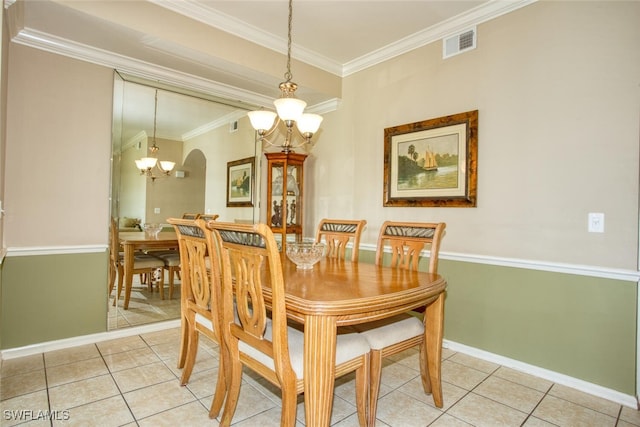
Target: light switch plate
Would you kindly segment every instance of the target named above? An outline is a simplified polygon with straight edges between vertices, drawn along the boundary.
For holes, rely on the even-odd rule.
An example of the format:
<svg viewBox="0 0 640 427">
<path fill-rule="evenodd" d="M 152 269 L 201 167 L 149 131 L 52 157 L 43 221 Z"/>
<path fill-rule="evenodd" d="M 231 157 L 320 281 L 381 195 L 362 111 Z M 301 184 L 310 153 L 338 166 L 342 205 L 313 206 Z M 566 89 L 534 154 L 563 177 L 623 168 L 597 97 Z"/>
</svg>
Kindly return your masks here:
<svg viewBox="0 0 640 427">
<path fill-rule="evenodd" d="M 154 208 L 154 214 L 160 214 L 160 208 Z"/>
<path fill-rule="evenodd" d="M 604 233 L 604 213 L 588 213 L 588 232 Z"/>
</svg>

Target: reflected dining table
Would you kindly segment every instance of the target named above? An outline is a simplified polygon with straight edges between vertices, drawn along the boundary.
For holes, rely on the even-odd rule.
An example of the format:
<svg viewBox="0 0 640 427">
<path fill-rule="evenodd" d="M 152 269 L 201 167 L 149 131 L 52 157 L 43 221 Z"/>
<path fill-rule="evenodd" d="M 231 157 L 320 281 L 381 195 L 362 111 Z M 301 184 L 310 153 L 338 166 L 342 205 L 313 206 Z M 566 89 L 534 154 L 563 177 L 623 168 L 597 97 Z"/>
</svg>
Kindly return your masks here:
<svg viewBox="0 0 640 427">
<path fill-rule="evenodd" d="M 125 295 L 123 309 L 128 309 L 132 287 L 134 258 L 136 251 L 147 249 L 159 250 L 160 249 L 178 249 L 178 239 L 175 231 L 167 231 L 165 232 L 160 232 L 155 236 L 151 236 L 144 232 L 121 232 L 118 234 L 119 242 L 124 250 L 124 260 L 123 260 Z"/>
<path fill-rule="evenodd" d="M 425 362 L 431 385 L 431 392 L 436 407 L 443 407 L 441 379 L 441 358 L 444 320 L 444 300 L 447 283 L 441 275 L 398 268 L 379 266 L 369 263 L 360 263 L 325 257 L 310 270 L 300 270 L 283 255 L 283 269 L 285 288 L 285 301 L 288 318 L 304 324 L 304 389 L 306 426 L 329 426 L 333 400 L 337 328 L 387 318 L 420 307 L 425 307 L 425 341 L 427 357 Z M 270 288 L 265 287 L 265 298 L 270 301 Z"/>
</svg>

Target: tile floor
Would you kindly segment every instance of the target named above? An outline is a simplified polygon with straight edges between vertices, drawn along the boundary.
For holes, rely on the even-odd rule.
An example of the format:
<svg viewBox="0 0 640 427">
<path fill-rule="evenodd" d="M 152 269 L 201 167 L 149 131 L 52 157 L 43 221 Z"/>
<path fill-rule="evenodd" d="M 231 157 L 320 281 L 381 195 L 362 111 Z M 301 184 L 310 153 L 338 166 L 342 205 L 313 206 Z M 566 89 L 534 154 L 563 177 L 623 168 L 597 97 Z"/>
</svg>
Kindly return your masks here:
<svg viewBox="0 0 640 427">
<path fill-rule="evenodd" d="M 171 300 L 168 299 L 169 292 L 168 281 L 168 276 L 165 271 L 165 285 L 164 289 L 165 299 L 161 299 L 156 285 L 151 292 L 140 284 L 139 277 L 134 277 L 130 302 L 127 310 L 123 309 L 124 292 L 120 299 L 116 308 L 110 304 L 108 307 L 108 331 L 142 325 L 167 320 L 178 319 L 180 314 L 180 279 L 175 280 L 173 296 Z M 116 291 L 114 290 L 111 295 L 110 300 L 112 303 Z"/>
<path fill-rule="evenodd" d="M 208 419 L 208 413 L 217 367 L 217 345 L 202 338 L 197 363 L 189 384 L 185 388 L 179 385 L 180 370 L 176 368 L 179 340 L 179 328 L 175 328 L 7 360 L 1 366 L 0 393 L 1 425 L 51 426 L 66 425 L 91 426 L 217 426 L 219 421 Z M 445 408 L 434 408 L 431 397 L 421 391 L 417 350 L 411 349 L 395 357 L 384 366 L 382 381 L 383 385 L 377 415 L 377 426 L 597 426 L 640 427 L 640 412 L 621 405 L 460 353 L 444 350 L 442 371 Z M 233 422 L 233 426 L 279 426 L 280 405 L 278 390 L 246 371 L 238 406 Z M 356 426 L 354 379 L 350 376 L 336 381 L 332 426 Z M 298 408 L 298 426 L 304 426 L 304 407 L 301 399 Z"/>
</svg>

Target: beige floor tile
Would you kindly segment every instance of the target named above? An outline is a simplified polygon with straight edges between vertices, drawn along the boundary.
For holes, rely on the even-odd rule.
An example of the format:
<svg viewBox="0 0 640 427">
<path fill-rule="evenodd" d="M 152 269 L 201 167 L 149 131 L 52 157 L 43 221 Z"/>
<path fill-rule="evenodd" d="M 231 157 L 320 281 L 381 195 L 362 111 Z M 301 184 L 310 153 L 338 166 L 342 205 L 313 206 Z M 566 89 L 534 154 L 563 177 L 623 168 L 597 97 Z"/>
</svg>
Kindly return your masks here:
<svg viewBox="0 0 640 427">
<path fill-rule="evenodd" d="M 473 392 L 526 413 L 530 413 L 545 395 L 541 392 L 494 376 L 488 378 L 472 391 Z"/>
<path fill-rule="evenodd" d="M 473 357 L 462 353 L 458 353 L 451 356 L 447 360 L 458 363 L 465 366 L 472 368 L 485 373 L 490 374 L 497 370 L 500 366 L 500 365 Z"/>
<path fill-rule="evenodd" d="M 572 402 L 549 395 L 547 395 L 533 412 L 533 416 L 557 425 L 564 426 L 579 425 L 585 427 L 603 427 L 616 425 L 616 418 L 604 414 Z"/>
<path fill-rule="evenodd" d="M 623 420 L 619 420 L 616 426 L 617 427 L 637 427 L 637 424 L 633 424 L 625 421 Z"/>
<path fill-rule="evenodd" d="M 594 410 L 596 411 L 613 417 L 617 417 L 621 409 L 621 405 L 602 398 L 591 395 L 556 383 L 549 392 L 550 395 L 563 399 Z"/>
<path fill-rule="evenodd" d="M 156 362 L 145 365 L 119 371 L 112 374 L 121 392 L 124 393 L 164 382 L 170 380 L 177 378 L 170 369 L 162 362 Z"/>
<path fill-rule="evenodd" d="M 44 353 L 45 364 L 47 368 L 64 364 L 100 357 L 100 354 L 95 344 L 90 344 Z"/>
<path fill-rule="evenodd" d="M 216 385 L 218 372 L 217 368 L 197 372 L 193 372 L 186 387 L 199 399 L 212 398 Z"/>
<path fill-rule="evenodd" d="M 479 395 L 473 393 L 469 393 L 451 408 L 447 412 L 448 414 L 473 425 L 479 427 L 520 426 L 527 419 L 527 414 Z"/>
<path fill-rule="evenodd" d="M 102 355 L 104 356 L 146 347 L 147 346 L 140 336 L 137 335 L 100 342 L 96 344 Z"/>
<path fill-rule="evenodd" d="M 115 372 L 126 369 L 142 366 L 160 361 L 159 357 L 148 347 L 144 347 L 128 351 L 104 355 L 104 359 L 110 371 Z"/>
<path fill-rule="evenodd" d="M 125 399 L 136 419 L 141 419 L 192 402 L 196 400 L 195 396 L 186 388 L 180 386 L 178 380 L 171 380 L 163 383 L 129 392 L 124 394 Z"/>
<path fill-rule="evenodd" d="M 528 374 L 506 367 L 500 367 L 493 375 L 510 381 L 519 384 L 529 387 L 542 392 L 547 392 L 553 384 L 551 381 Z"/>
<path fill-rule="evenodd" d="M 31 393 L 25 394 L 12 398 L 7 399 L 0 402 L 0 410 L 2 415 L 0 418 L 0 426 L 4 427 L 18 425 L 41 426 L 50 426 L 49 420 L 39 419 L 35 421 L 39 413 L 49 411 L 49 406 L 47 393 L 46 389 Z M 30 420 L 35 420 L 29 423 Z"/>
<path fill-rule="evenodd" d="M 169 427 L 180 426 L 205 426 L 216 427 L 220 425 L 217 420 L 208 418 L 208 408 L 205 408 L 200 402 L 196 401 L 183 405 L 179 406 L 141 420 L 139 422 L 139 427 L 161 427 L 165 426 Z"/>
<path fill-rule="evenodd" d="M 169 342 L 165 342 L 153 345 L 151 348 L 158 356 L 161 360 L 166 360 L 174 358 L 174 359 L 178 357 L 180 349 L 180 344 L 179 340 Z"/>
<path fill-rule="evenodd" d="M 180 339 L 180 328 L 172 328 L 169 329 L 142 334 L 141 337 L 149 346 L 153 346 L 166 343 L 178 343 Z"/>
<path fill-rule="evenodd" d="M 624 406 L 623 405 L 620 415 L 620 419 L 631 424 L 636 426 L 640 426 L 640 411 Z"/>
<path fill-rule="evenodd" d="M 19 374 L 6 377 L 3 376 L 0 380 L 0 398 L 3 400 L 8 399 L 25 394 L 27 394 L 46 389 L 45 372 L 44 368 L 36 371 L 31 371 L 23 374 Z"/>
<path fill-rule="evenodd" d="M 557 427 L 556 425 L 532 416 L 529 416 L 525 422 L 522 427 Z"/>
<path fill-rule="evenodd" d="M 421 378 L 418 376 L 402 386 L 398 390 L 410 396 L 418 401 L 435 408 L 435 405 L 432 394 L 426 394 L 423 389 Z M 443 408 L 436 408 L 445 412 L 448 409 L 468 393 L 468 391 L 447 382 L 442 382 L 443 402 Z"/>
<path fill-rule="evenodd" d="M 472 427 L 472 425 L 454 417 L 447 414 L 443 414 L 435 421 L 431 424 L 428 425 L 431 427 Z"/>
<path fill-rule="evenodd" d="M 232 424 L 245 420 L 275 407 L 279 406 L 269 399 L 266 399 L 264 394 L 263 394 L 250 384 L 244 382 L 241 387 L 240 393 L 236 410 L 233 419 Z M 202 402 L 208 407 L 211 403 L 209 399 L 203 399 Z M 298 419 L 300 419 L 300 411 L 298 411 Z"/>
<path fill-rule="evenodd" d="M 0 378 L 2 378 L 18 374 L 22 374 L 44 368 L 44 363 L 42 354 L 38 354 L 36 355 L 26 356 L 12 359 L 2 360 L 2 364 L 0 370 Z"/>
<path fill-rule="evenodd" d="M 48 385 L 50 387 L 54 387 L 58 385 L 81 380 L 102 375 L 107 374 L 108 370 L 102 358 L 96 358 L 52 367 L 47 369 L 46 373 Z"/>
<path fill-rule="evenodd" d="M 120 394 L 109 398 L 85 404 L 69 410 L 69 416 L 68 420 L 53 423 L 53 427 L 60 426 L 90 426 L 111 427 L 122 426 L 135 421 L 124 400 Z"/>
<path fill-rule="evenodd" d="M 462 388 L 466 390 L 471 390 L 475 387 L 488 376 L 488 374 L 477 370 L 473 368 L 453 362 L 448 359 L 442 362 L 441 373 L 442 381 L 444 381 Z"/>
<path fill-rule="evenodd" d="M 428 425 L 439 417 L 443 413 L 440 410 L 422 403 L 399 391 L 394 391 L 379 399 L 376 418 L 384 423 L 393 426 L 400 426 L 407 427 Z"/>
<path fill-rule="evenodd" d="M 399 363 L 394 363 L 389 360 L 383 360 L 383 367 L 381 377 L 381 383 L 385 384 L 385 385 L 394 389 L 410 381 L 414 378 L 420 376 L 420 371 L 416 369 L 413 369 Z"/>
<path fill-rule="evenodd" d="M 49 388 L 49 397 L 51 408 L 57 410 L 62 410 L 72 408 L 117 395 L 120 393 L 111 375 L 104 375 Z"/>
<path fill-rule="evenodd" d="M 254 427 L 258 426 L 263 427 L 280 427 L 281 408 L 273 408 L 250 418 L 236 423 L 234 420 L 233 427 Z M 305 426 L 299 419 L 296 423 L 296 427 L 300 427 Z"/>
</svg>

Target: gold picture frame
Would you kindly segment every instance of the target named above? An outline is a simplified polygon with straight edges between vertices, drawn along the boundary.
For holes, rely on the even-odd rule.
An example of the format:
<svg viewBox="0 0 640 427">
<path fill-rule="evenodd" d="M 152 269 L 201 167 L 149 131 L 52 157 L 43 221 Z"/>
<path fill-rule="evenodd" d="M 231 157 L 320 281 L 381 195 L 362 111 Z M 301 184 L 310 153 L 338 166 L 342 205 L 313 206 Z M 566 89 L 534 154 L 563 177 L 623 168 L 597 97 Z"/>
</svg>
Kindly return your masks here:
<svg viewBox="0 0 640 427">
<path fill-rule="evenodd" d="M 253 207 L 254 178 L 255 157 L 250 157 L 227 163 L 227 207 Z"/>
<path fill-rule="evenodd" d="M 476 207 L 477 197 L 478 110 L 466 112 L 388 128 L 384 128 L 384 178 L 383 205 L 387 207 Z"/>
</svg>

